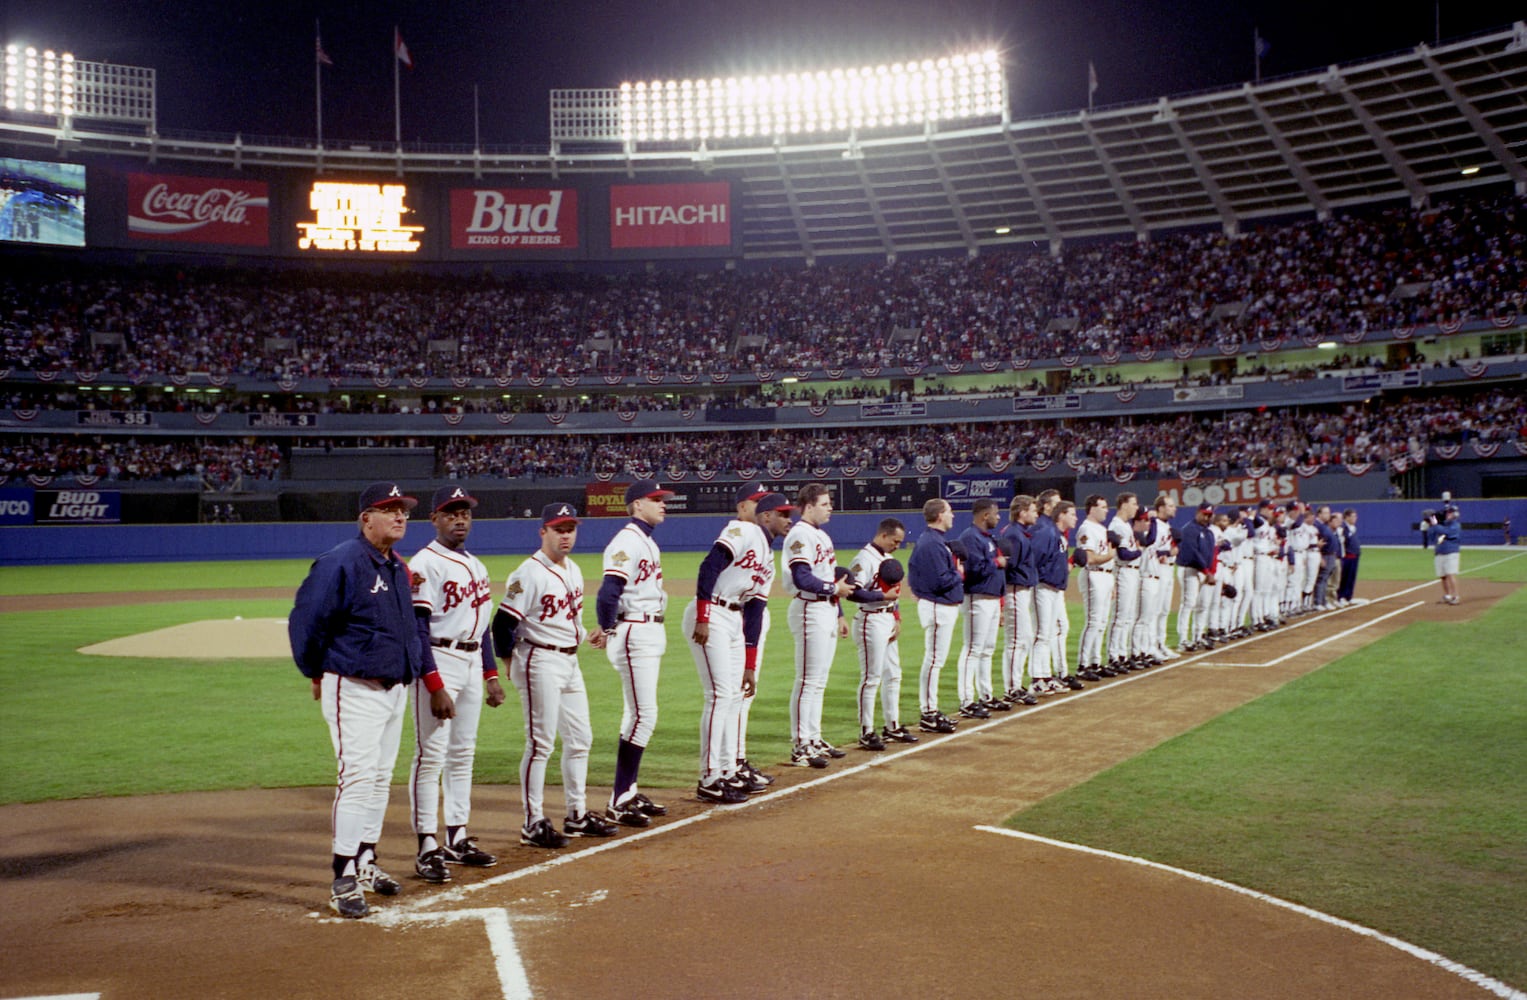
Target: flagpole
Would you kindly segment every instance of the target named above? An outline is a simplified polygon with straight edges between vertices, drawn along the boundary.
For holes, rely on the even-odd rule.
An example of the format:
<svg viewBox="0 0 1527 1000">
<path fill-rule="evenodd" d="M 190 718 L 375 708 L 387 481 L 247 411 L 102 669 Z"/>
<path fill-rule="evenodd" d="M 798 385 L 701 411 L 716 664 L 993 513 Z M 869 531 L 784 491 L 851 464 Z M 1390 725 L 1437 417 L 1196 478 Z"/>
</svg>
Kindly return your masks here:
<svg viewBox="0 0 1527 1000">
<path fill-rule="evenodd" d="M 1261 47 L 1261 41 L 1259 32 L 1259 28 L 1254 28 L 1254 37 L 1253 41 L 1254 53 L 1254 82 L 1260 83 L 1261 75 L 1260 67 Z"/>
<path fill-rule="evenodd" d="M 398 45 L 400 37 L 400 31 L 395 24 L 395 32 L 392 59 L 394 71 L 395 113 L 395 142 L 397 151 L 401 153 L 401 126 L 399 77 L 401 60 L 399 56 Z"/>
<path fill-rule="evenodd" d="M 479 86 L 474 84 L 473 92 L 474 94 L 474 149 L 481 151 L 480 137 Z"/>
<path fill-rule="evenodd" d="M 317 42 L 314 55 L 315 73 L 315 104 L 316 138 L 317 149 L 323 149 L 322 126 L 321 93 L 321 76 L 322 62 L 318 55 L 321 50 L 321 29 L 318 19 L 315 19 L 315 38 Z"/>
</svg>

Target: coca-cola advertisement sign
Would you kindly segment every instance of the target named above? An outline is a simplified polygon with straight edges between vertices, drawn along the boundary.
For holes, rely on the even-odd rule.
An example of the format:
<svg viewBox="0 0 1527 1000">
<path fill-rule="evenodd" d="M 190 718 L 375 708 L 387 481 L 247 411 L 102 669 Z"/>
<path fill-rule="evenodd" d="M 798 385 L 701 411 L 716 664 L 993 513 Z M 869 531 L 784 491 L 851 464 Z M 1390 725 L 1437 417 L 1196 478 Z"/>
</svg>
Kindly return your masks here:
<svg viewBox="0 0 1527 1000">
<path fill-rule="evenodd" d="M 133 239 L 265 247 L 269 245 L 268 186 L 259 181 L 131 173 L 128 177 L 128 229 Z"/>
<path fill-rule="evenodd" d="M 578 247 L 578 197 L 575 189 L 474 189 L 452 189 L 450 195 L 451 243 L 452 249 L 573 249 Z"/>
<path fill-rule="evenodd" d="M 693 247 L 729 247 L 732 243 L 732 213 L 730 184 L 725 182 L 637 185 L 613 185 L 610 189 L 610 244 L 613 249 L 688 248 Z"/>
</svg>

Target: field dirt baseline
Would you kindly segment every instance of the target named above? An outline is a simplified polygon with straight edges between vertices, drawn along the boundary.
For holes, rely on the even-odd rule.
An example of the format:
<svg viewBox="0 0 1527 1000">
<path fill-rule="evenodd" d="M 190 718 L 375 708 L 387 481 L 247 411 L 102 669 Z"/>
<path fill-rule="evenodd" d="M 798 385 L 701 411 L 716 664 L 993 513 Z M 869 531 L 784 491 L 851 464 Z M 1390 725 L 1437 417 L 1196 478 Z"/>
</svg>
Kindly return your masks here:
<svg viewBox="0 0 1527 1000">
<path fill-rule="evenodd" d="M 671 997 L 857 997 L 877 992 L 936 997 L 972 995 L 1237 997 L 1481 997 L 1489 994 L 1460 975 L 1366 936 L 1169 872 L 980 830 L 1417 619 L 1467 619 L 1514 588 L 1464 577 L 1462 607 L 1438 606 L 1436 584 L 1374 584 L 1360 589 L 1373 603 L 1304 618 L 1275 633 L 1101 684 L 884 755 L 852 751 L 827 772 L 777 767 L 777 789 L 737 807 L 705 808 L 684 789 L 664 793 L 673 813 L 652 828 L 551 853 L 517 846 L 518 789 L 479 785 L 472 828 L 503 861 L 437 888 L 406 877 L 402 896 L 377 902 L 372 919 L 345 922 L 327 916 L 324 820 L 333 791 L 317 788 L 70 801 L 0 808 L 0 997 L 95 993 L 102 997 L 559 997 L 632 994 Z M 410 869 L 406 788 L 394 788 L 382 861 L 400 877 Z M 551 788 L 546 811 L 559 815 L 560 791 Z"/>
</svg>

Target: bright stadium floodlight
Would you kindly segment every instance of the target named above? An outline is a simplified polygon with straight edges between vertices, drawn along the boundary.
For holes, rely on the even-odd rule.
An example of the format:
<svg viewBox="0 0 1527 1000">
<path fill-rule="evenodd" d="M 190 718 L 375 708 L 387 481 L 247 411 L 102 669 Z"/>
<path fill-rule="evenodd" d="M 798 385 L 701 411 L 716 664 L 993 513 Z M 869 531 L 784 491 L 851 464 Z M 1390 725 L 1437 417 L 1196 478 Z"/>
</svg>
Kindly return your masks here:
<svg viewBox="0 0 1527 1000">
<path fill-rule="evenodd" d="M 73 117 L 76 88 L 75 59 L 71 53 L 56 53 L 52 50 L 39 51 L 34 47 L 12 43 L 6 47 L 3 96 L 5 110 L 45 114 L 65 118 Z"/>
<path fill-rule="evenodd" d="M 799 73 L 711 79 L 624 82 L 618 90 L 618 139 L 625 143 L 767 137 L 886 127 L 903 127 L 1003 115 L 1006 103 L 1005 79 L 1000 59 L 995 49 L 915 62 Z"/>
</svg>

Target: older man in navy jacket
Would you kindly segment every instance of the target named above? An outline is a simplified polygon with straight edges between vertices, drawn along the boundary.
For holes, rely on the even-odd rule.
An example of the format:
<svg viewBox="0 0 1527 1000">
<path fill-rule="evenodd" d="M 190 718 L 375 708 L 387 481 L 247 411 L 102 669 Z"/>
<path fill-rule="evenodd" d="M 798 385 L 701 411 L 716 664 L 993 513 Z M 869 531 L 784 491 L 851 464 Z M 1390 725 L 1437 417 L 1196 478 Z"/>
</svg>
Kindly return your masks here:
<svg viewBox="0 0 1527 1000">
<path fill-rule="evenodd" d="M 1182 570 L 1182 596 L 1178 620 L 1178 637 L 1180 649 L 1185 652 L 1214 646 L 1213 640 L 1206 637 L 1215 581 L 1216 542 L 1210 525 L 1214 514 L 1214 505 L 1205 503 L 1196 509 L 1194 520 L 1183 526 L 1176 563 Z"/>
</svg>

